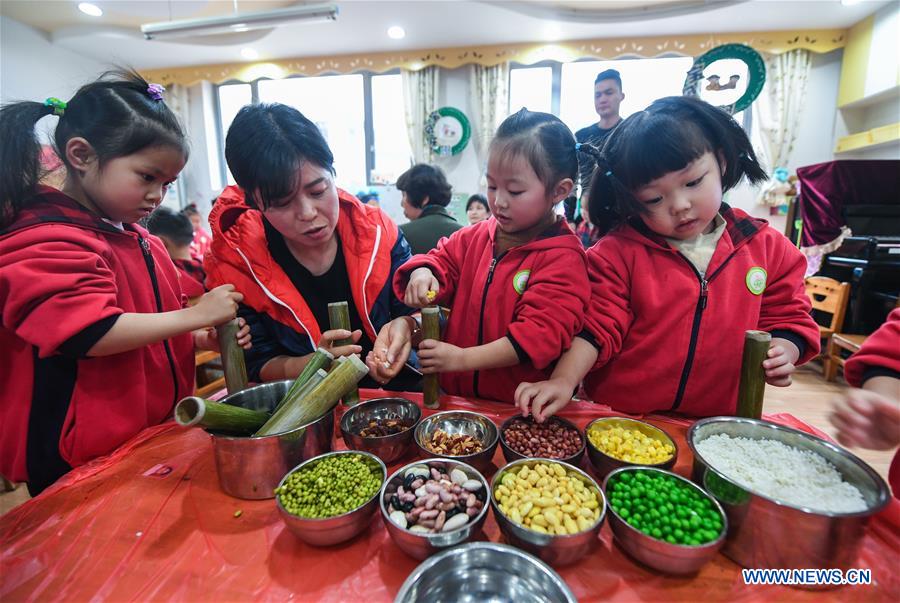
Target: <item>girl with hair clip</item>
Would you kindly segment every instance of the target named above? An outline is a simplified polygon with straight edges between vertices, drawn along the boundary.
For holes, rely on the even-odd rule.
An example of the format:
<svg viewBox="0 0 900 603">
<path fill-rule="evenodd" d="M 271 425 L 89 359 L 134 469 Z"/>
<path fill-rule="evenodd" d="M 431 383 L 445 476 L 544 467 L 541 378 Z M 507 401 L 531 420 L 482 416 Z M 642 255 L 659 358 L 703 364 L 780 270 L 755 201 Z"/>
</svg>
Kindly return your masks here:
<svg viewBox="0 0 900 603">
<path fill-rule="evenodd" d="M 187 160 L 188 148 L 183 129 L 163 100 L 163 89 L 132 72 L 109 72 L 78 90 L 68 104 L 53 97 L 44 102 L 17 102 L 0 108 L 0 306 L 0 382 L 5 385 L 0 407 L 0 473 L 15 481 L 26 481 L 33 497 L 72 468 L 111 451 L 146 428 L 168 419 L 177 400 L 193 392 L 194 347 L 218 348 L 210 327 L 234 318 L 241 295 L 228 284 L 205 294 L 194 307 L 185 307 L 178 274 L 161 241 L 136 224 L 156 208 Z M 39 145 L 34 128 L 39 120 L 53 114 L 59 118 L 54 134 L 55 150 L 67 169 L 62 190 L 40 185 Z M 249 347 L 249 329 L 239 330 L 238 342 Z"/>
<path fill-rule="evenodd" d="M 564 219 L 554 213 L 554 207 L 571 193 L 577 173 L 574 135 L 556 116 L 523 109 L 502 122 L 490 147 L 487 176 L 491 218 L 463 229 L 442 240 L 436 249 L 407 261 L 394 275 L 394 291 L 408 305 L 420 308 L 434 303 L 452 308 L 442 341 L 422 340 L 412 318 L 397 319 L 382 329 L 367 362 L 376 379 L 386 380 L 398 371 L 413 345 L 418 345 L 418 357 L 424 374 L 439 372 L 441 386 L 446 393 L 512 402 L 515 389 L 520 381 L 547 378 L 552 365 L 571 344 L 572 337 L 580 331 L 589 294 L 583 249 Z"/>
<path fill-rule="evenodd" d="M 628 117 L 607 139 L 602 152 L 583 144 L 580 148 L 598 161 L 590 192 L 590 220 L 606 234 L 587 253 L 592 294 L 585 330 L 559 362 L 549 382 L 520 384 L 515 399 L 524 414 L 533 413 L 539 422 L 564 407 L 583 378 L 586 391 L 594 401 L 633 414 L 668 411 L 695 416 L 734 414 L 745 330 L 767 330 L 774 338 L 763 366 L 768 384 L 787 387 L 796 368 L 819 352 L 819 336 L 804 289 L 805 258 L 787 239 L 764 222 L 722 202 L 723 195 L 745 177 L 754 184 L 766 178 L 746 134 L 726 112 L 689 96 L 658 99 L 645 110 Z"/>
</svg>

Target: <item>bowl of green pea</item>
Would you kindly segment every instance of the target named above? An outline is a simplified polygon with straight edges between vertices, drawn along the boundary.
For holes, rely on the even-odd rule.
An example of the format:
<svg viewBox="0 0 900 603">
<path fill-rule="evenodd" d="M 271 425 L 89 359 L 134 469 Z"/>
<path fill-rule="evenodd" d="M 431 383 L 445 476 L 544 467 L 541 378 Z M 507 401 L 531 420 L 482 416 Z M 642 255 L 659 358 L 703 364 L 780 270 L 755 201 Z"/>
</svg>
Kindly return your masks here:
<svg viewBox="0 0 900 603">
<path fill-rule="evenodd" d="M 387 476 L 387 471 L 383 462 L 375 455 L 360 451 L 335 451 L 312 458 L 297 466 L 282 479 L 275 491 L 275 496 L 277 508 L 289 531 L 306 543 L 315 546 L 330 546 L 352 539 L 367 528 L 373 521 L 373 517 L 378 508 L 378 494 Z"/>
<path fill-rule="evenodd" d="M 602 484 L 609 504 L 609 522 L 616 542 L 632 557 L 642 563 L 661 572 L 679 575 L 694 573 L 715 556 L 724 543 L 727 532 L 727 519 L 720 504 L 699 487 L 687 479 L 669 471 L 654 468 L 624 467 L 611 472 Z"/>
</svg>

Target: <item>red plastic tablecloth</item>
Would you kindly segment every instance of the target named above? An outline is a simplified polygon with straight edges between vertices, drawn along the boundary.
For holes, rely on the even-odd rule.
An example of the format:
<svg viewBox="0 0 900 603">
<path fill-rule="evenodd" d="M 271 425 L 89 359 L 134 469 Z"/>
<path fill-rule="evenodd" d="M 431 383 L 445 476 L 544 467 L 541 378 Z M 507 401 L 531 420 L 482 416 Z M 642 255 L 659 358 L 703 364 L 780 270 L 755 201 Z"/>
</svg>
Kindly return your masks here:
<svg viewBox="0 0 900 603">
<path fill-rule="evenodd" d="M 279 517 L 273 500 L 248 501 L 231 498 L 219 490 L 209 436 L 199 429 L 184 430 L 170 423 L 146 430 L 116 452 L 73 471 L 41 495 L 0 518 L 0 600 L 229 601 L 391 601 L 417 562 L 395 547 L 378 516 L 367 531 L 349 543 L 327 548 L 308 547 L 288 532 Z M 900 503 L 896 501 L 870 522 L 857 566 L 871 569 L 874 584 L 814 592 L 776 586 L 744 586 L 739 567 L 720 554 L 694 577 L 665 577 L 630 560 L 613 542 L 609 527 L 604 525 L 597 550 L 574 565 L 557 569 L 580 601 L 726 600 L 731 602 L 768 599 L 816 600 L 900 600 L 900 576 L 896 570 L 900 543 Z M 690 421 L 671 416 L 646 417 L 676 438 L 680 453 L 676 472 L 689 474 L 691 456 L 683 438 Z M 447 397 L 442 399 L 442 408 L 478 410 L 500 422 L 515 412 L 509 405 Z M 593 417 L 614 415 L 607 407 L 573 401 L 561 415 L 584 427 Z M 776 422 L 823 435 L 788 414 L 766 417 Z M 502 539 L 492 515 L 485 524 L 485 536 L 493 542 Z M 174 469 L 163 477 L 143 475 L 159 463 Z M 384 392 L 362 390 L 362 398 L 376 397 Z M 389 468 L 389 472 L 410 461 L 410 456 Z M 503 466 L 499 447 L 493 463 Z M 344 448 L 338 433 L 334 448 Z M 408 394 L 409 398 L 421 403 L 419 394 Z"/>
</svg>

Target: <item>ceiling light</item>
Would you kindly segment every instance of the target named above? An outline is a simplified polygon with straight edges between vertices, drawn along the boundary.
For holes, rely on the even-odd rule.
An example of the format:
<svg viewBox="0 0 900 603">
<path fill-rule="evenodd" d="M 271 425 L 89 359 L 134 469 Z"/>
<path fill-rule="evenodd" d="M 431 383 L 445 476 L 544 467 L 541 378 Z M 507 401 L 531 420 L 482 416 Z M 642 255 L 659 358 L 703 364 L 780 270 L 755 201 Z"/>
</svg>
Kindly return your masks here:
<svg viewBox="0 0 900 603">
<path fill-rule="evenodd" d="M 399 26 L 391 26 L 387 31 L 387 35 L 392 39 L 398 40 L 404 38 L 406 34 L 405 30 Z"/>
<path fill-rule="evenodd" d="M 95 5 L 91 3 L 86 2 L 82 2 L 78 4 L 78 9 L 83 13 L 95 17 L 99 17 L 103 15 L 102 9 Z"/>
<path fill-rule="evenodd" d="M 248 47 L 242 49 L 240 53 L 243 58 L 249 60 L 255 60 L 259 58 L 258 52 L 255 49 Z"/>
<path fill-rule="evenodd" d="M 205 35 L 240 32 L 258 29 L 270 28 L 292 22 L 311 22 L 336 21 L 339 8 L 333 4 L 322 4 L 320 5 L 302 5 L 267 11 L 244 13 L 215 17 L 145 24 L 140 27 L 146 39 L 158 39 L 197 35 Z"/>
</svg>

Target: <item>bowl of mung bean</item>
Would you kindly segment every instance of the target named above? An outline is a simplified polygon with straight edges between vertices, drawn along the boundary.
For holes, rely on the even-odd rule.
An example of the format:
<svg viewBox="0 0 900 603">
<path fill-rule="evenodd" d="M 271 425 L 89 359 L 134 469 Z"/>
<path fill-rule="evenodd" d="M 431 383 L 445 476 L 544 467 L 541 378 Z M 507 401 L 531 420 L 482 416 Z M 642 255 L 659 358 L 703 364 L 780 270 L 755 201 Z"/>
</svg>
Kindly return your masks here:
<svg viewBox="0 0 900 603">
<path fill-rule="evenodd" d="M 311 459 L 299 465 L 286 475 L 275 490 L 277 508 L 288 529 L 301 540 L 313 546 L 329 546 L 349 540 L 365 530 L 372 522 L 372 517 L 378 509 L 378 496 L 387 474 L 386 465 L 376 456 L 362 451 L 335 451 Z"/>
</svg>

